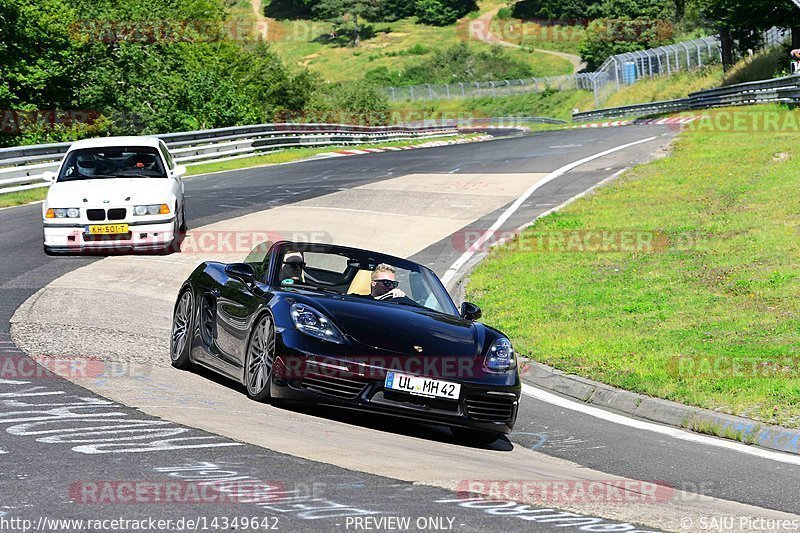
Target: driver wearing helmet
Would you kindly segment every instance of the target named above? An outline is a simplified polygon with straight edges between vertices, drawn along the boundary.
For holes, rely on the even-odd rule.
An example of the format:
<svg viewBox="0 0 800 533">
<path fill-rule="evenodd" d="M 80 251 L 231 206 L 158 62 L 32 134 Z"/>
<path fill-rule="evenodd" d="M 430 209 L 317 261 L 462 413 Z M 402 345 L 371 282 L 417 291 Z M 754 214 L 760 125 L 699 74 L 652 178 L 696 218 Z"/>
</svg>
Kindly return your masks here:
<svg viewBox="0 0 800 533">
<path fill-rule="evenodd" d="M 92 156 L 84 155 L 79 155 L 77 158 L 77 162 L 78 172 L 83 176 L 93 176 L 96 174 L 97 166 L 97 162 Z"/>
</svg>

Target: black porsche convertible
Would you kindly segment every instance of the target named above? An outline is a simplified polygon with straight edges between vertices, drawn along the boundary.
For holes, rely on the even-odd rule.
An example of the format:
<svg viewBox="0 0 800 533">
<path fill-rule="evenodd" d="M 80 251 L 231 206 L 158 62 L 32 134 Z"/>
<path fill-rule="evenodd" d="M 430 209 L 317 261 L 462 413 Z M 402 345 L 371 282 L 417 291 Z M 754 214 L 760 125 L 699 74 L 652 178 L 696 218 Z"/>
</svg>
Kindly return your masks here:
<svg viewBox="0 0 800 533">
<path fill-rule="evenodd" d="M 476 443 L 487 443 L 512 430 L 516 418 L 521 390 L 516 358 L 511 343 L 501 332 L 475 321 L 482 315 L 478 307 L 465 301 L 458 310 L 437 276 L 429 269 L 411 261 L 376 252 L 342 246 L 283 241 L 259 245 L 242 263 L 206 262 L 198 266 L 182 286 L 175 305 L 171 339 L 171 364 L 183 370 L 198 364 L 243 384 L 252 399 L 277 403 L 293 401 L 317 403 L 386 414 L 448 426 L 457 438 Z"/>
</svg>

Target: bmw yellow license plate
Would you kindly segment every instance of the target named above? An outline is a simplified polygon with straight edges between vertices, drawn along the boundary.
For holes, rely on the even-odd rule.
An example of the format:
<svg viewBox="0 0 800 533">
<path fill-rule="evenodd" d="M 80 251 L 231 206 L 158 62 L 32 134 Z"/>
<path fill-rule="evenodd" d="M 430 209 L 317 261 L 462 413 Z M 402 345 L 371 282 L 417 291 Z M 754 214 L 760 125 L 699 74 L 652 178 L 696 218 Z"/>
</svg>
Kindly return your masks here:
<svg viewBox="0 0 800 533">
<path fill-rule="evenodd" d="M 124 234 L 129 232 L 129 228 L 128 224 L 110 224 L 106 225 L 92 225 L 88 226 L 88 234 L 103 235 Z"/>
<path fill-rule="evenodd" d="M 458 400 L 461 385 L 456 383 L 403 374 L 392 372 L 388 372 L 385 380 L 384 387 L 391 390 L 409 393 L 413 395 L 422 396 L 433 398 L 442 398 L 454 400 Z"/>
</svg>

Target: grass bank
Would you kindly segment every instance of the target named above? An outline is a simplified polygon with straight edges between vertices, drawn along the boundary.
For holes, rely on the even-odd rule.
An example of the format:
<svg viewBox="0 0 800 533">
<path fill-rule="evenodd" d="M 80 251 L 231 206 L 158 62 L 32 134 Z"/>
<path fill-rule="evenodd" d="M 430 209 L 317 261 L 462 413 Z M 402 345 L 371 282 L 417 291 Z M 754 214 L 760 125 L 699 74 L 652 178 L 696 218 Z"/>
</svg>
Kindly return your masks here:
<svg viewBox="0 0 800 533">
<path fill-rule="evenodd" d="M 800 209 L 797 135 L 800 116 L 776 105 L 743 109 L 712 111 L 712 120 L 697 123 L 681 135 L 670 157 L 636 168 L 612 184 L 527 228 L 518 240 L 496 250 L 473 272 L 468 289 L 468 297 L 483 307 L 486 321 L 508 333 L 520 353 L 568 372 L 641 393 L 793 427 L 800 427 Z M 770 117 L 777 117 L 778 128 L 755 127 Z M 736 112 L 742 123 L 728 120 Z"/>
</svg>

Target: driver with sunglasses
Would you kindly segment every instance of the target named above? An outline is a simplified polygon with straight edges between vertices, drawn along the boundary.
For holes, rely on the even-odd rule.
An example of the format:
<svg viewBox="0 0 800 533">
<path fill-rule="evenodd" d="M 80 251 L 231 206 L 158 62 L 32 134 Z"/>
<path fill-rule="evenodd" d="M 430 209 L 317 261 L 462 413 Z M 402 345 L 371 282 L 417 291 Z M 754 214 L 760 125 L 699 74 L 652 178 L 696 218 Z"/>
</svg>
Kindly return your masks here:
<svg viewBox="0 0 800 533">
<path fill-rule="evenodd" d="M 387 264 L 382 263 L 377 265 L 371 276 L 371 296 L 377 300 L 386 300 L 396 298 L 402 298 L 406 297 L 406 293 L 398 288 L 398 282 L 396 278 L 395 268 Z"/>
<path fill-rule="evenodd" d="M 303 253 L 298 251 L 288 251 L 284 256 L 280 272 L 281 283 L 285 284 L 304 283 L 304 275 L 303 270 L 305 266 Z"/>
</svg>

